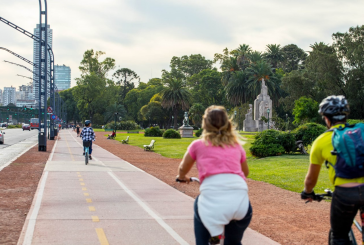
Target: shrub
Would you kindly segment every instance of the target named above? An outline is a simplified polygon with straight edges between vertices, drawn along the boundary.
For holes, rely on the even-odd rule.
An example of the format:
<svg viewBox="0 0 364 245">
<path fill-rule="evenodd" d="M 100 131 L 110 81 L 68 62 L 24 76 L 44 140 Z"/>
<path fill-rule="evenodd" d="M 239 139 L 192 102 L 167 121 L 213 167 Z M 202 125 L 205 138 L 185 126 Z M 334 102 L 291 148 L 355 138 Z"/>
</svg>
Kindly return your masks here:
<svg viewBox="0 0 364 245">
<path fill-rule="evenodd" d="M 258 143 L 260 144 L 255 144 L 251 146 L 250 151 L 253 156 L 260 157 L 274 156 L 283 154 L 285 151 L 285 150 L 282 145 L 278 144 L 268 144 Z"/>
<path fill-rule="evenodd" d="M 132 121 L 121 121 L 116 123 L 116 129 L 119 130 L 133 130 L 140 129 L 139 125 L 136 122 Z M 111 122 L 105 125 L 105 129 L 114 129 L 115 127 L 115 122 Z"/>
<path fill-rule="evenodd" d="M 274 156 L 283 154 L 285 152 L 285 148 L 280 144 L 281 137 L 281 133 L 279 131 L 270 129 L 272 130 L 266 130 L 261 132 L 255 136 L 255 140 L 250 148 L 250 151 L 253 156 L 260 157 Z"/>
<path fill-rule="evenodd" d="M 302 125 L 291 132 L 295 135 L 295 139 L 296 141 L 301 140 L 303 141 L 303 145 L 306 147 L 311 144 L 313 143 L 313 142 L 316 138 L 327 130 L 326 127 L 320 124 L 312 123 L 309 123 Z"/>
<path fill-rule="evenodd" d="M 279 140 L 280 145 L 282 145 L 286 153 L 289 153 L 295 150 L 296 148 L 295 142 L 296 142 L 294 134 L 285 132 L 281 132 L 278 138 Z"/>
<path fill-rule="evenodd" d="M 197 132 L 195 134 L 196 137 L 200 137 L 203 131 L 202 127 L 201 129 L 197 130 Z"/>
<path fill-rule="evenodd" d="M 163 134 L 163 138 L 175 138 L 180 139 L 181 137 L 180 133 L 177 131 L 173 129 L 170 129 L 166 130 Z"/>
<path fill-rule="evenodd" d="M 347 122 L 349 124 L 363 123 L 363 120 L 357 119 L 348 119 Z"/>
<path fill-rule="evenodd" d="M 145 133 L 144 136 L 155 137 L 162 137 L 163 133 L 163 132 L 158 126 L 156 127 L 152 127 L 145 129 Z"/>
</svg>

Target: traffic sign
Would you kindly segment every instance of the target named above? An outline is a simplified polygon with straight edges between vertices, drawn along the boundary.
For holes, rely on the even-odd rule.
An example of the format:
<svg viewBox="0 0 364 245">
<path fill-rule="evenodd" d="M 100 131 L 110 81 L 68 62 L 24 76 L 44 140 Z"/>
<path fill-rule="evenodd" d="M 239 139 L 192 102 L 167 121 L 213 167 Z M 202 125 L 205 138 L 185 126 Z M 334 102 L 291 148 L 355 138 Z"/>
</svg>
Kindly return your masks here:
<svg viewBox="0 0 364 245">
<path fill-rule="evenodd" d="M 57 119 L 56 118 L 56 115 L 52 115 L 51 118 L 53 120 Z"/>
<path fill-rule="evenodd" d="M 47 109 L 48 113 L 52 113 L 53 112 L 53 108 L 49 106 Z"/>
</svg>

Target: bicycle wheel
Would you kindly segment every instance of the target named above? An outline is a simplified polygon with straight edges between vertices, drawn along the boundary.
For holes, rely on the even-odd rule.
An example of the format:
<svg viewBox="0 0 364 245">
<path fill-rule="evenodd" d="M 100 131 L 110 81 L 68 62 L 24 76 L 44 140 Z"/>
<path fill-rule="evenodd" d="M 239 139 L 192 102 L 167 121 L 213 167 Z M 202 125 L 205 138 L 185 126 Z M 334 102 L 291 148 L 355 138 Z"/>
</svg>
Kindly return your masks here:
<svg viewBox="0 0 364 245">
<path fill-rule="evenodd" d="M 85 152 L 85 165 L 89 164 L 88 163 L 89 158 L 88 147 L 86 147 Z"/>
<path fill-rule="evenodd" d="M 349 238 L 351 242 L 352 245 L 357 245 L 357 244 L 353 230 L 351 229 L 349 233 Z"/>
</svg>

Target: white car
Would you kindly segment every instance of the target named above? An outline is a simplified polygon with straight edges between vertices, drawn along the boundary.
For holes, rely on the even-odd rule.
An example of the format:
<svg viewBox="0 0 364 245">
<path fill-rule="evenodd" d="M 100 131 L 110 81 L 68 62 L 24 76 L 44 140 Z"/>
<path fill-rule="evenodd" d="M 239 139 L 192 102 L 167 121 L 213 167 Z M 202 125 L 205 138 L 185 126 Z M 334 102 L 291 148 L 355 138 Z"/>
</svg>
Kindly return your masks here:
<svg viewBox="0 0 364 245">
<path fill-rule="evenodd" d="M 5 132 L 1 131 L 0 132 L 0 144 L 4 144 L 4 136 Z"/>
</svg>

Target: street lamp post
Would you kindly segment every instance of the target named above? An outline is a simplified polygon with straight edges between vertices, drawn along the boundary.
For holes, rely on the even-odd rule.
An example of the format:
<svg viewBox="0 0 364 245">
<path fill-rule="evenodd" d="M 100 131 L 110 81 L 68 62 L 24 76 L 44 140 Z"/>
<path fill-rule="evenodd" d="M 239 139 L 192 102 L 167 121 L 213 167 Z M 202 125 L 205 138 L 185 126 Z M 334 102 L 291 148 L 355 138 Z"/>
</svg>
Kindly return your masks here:
<svg viewBox="0 0 364 245">
<path fill-rule="evenodd" d="M 288 114 L 286 114 L 286 132 L 288 129 Z"/>
<path fill-rule="evenodd" d="M 116 124 L 118 112 L 117 112 L 113 115 L 115 115 L 115 120 L 114 129 L 116 133 Z"/>
<path fill-rule="evenodd" d="M 174 125 L 174 116 L 172 114 L 172 125 Z"/>
<path fill-rule="evenodd" d="M 236 119 L 237 112 L 238 111 L 234 110 L 234 119 Z M 239 122 L 238 123 L 239 125 Z M 239 127 L 239 126 L 238 125 L 238 127 Z"/>
<path fill-rule="evenodd" d="M 268 117 L 268 131 L 269 129 L 269 119 L 270 109 L 268 107 L 267 111 Z"/>
</svg>

